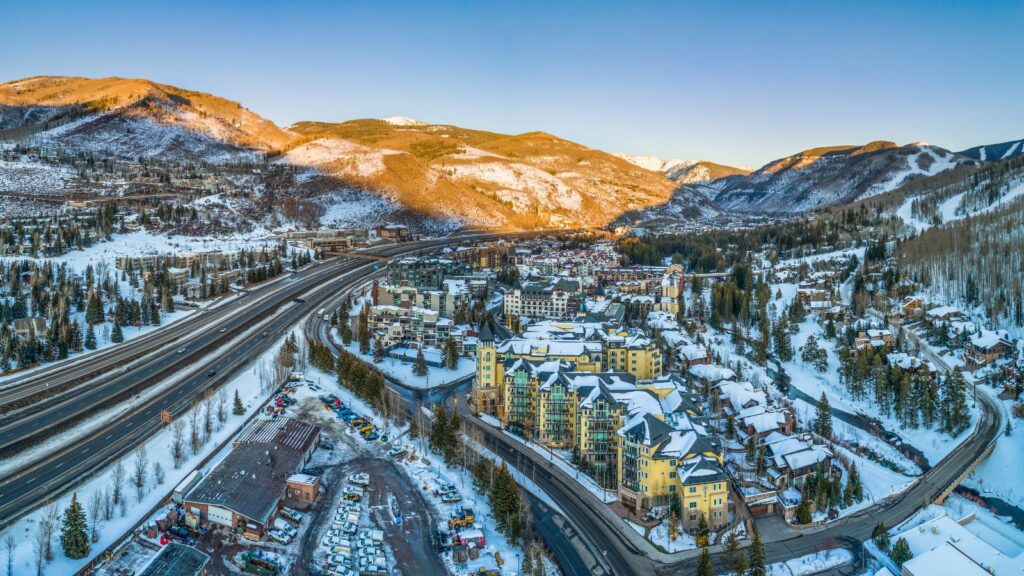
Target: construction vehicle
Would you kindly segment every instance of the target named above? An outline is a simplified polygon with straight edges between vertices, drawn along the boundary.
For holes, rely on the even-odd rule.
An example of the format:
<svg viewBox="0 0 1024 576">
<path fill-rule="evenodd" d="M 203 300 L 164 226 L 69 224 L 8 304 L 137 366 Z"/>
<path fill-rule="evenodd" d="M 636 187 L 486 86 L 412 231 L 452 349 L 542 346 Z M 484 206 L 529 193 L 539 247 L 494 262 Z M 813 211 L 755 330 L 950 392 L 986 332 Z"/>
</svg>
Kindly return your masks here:
<svg viewBox="0 0 1024 576">
<path fill-rule="evenodd" d="M 475 518 L 472 509 L 468 508 L 464 508 L 452 513 L 448 522 L 448 528 L 451 530 L 457 530 L 473 526 L 475 522 Z"/>
</svg>

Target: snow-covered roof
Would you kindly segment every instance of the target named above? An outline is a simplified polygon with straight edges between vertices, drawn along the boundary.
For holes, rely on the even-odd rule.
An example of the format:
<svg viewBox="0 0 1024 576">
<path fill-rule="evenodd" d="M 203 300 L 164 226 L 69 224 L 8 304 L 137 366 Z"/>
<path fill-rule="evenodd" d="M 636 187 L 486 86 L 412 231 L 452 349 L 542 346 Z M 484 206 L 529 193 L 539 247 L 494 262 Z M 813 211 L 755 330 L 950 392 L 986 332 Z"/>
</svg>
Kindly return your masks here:
<svg viewBox="0 0 1024 576">
<path fill-rule="evenodd" d="M 833 455 L 828 448 L 819 445 L 815 445 L 808 449 L 784 455 L 782 458 L 791 470 L 797 470 L 818 464 Z"/>
<path fill-rule="evenodd" d="M 702 364 L 689 367 L 688 372 L 695 377 L 713 383 L 730 379 L 735 376 L 735 372 L 731 369 L 714 364 Z"/>
<path fill-rule="evenodd" d="M 980 349 L 988 349 L 1001 343 L 1009 345 L 1008 335 L 1005 330 L 1000 330 L 992 331 L 983 329 L 970 337 L 970 341 L 973 346 Z"/>
</svg>

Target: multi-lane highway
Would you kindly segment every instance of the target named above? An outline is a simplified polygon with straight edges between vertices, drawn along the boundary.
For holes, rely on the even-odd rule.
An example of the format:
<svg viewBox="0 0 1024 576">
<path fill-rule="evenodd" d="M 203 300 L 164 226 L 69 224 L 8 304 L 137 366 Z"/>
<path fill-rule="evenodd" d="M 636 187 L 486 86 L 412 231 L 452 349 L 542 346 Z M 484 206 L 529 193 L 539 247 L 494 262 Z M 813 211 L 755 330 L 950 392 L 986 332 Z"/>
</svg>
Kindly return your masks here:
<svg viewBox="0 0 1024 576">
<path fill-rule="evenodd" d="M 99 429 L 31 458 L 0 479 L 0 528 L 50 499 L 69 490 L 123 455 L 163 426 L 158 417 L 163 410 L 179 416 L 206 391 L 252 361 L 276 340 L 275 335 L 282 334 L 334 293 L 352 288 L 381 266 L 379 261 L 357 258 L 330 260 L 276 282 L 234 302 L 181 322 L 183 329 L 174 324 L 156 331 L 156 336 L 141 338 L 119 346 L 120 351 L 92 354 L 67 366 L 35 373 L 4 386 L 3 394 L 20 393 L 26 396 L 57 385 L 67 389 L 29 409 L 8 413 L 0 430 L 0 444 L 11 450 L 24 450 L 45 434 L 61 428 L 103 408 L 115 407 L 113 399 L 127 395 L 131 399 L 148 390 L 148 399 L 125 403 Z M 377 256 L 396 257 L 475 239 L 492 239 L 501 235 L 483 234 L 383 246 L 366 251 Z M 93 374 L 108 375 L 93 381 Z"/>
</svg>

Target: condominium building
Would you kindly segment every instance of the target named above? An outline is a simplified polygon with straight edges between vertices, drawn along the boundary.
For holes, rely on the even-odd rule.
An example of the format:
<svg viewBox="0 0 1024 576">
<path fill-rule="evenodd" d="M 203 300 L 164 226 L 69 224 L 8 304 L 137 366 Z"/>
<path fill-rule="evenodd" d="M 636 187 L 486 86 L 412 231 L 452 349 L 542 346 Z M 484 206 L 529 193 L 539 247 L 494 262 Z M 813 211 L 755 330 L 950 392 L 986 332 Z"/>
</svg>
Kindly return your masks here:
<svg viewBox="0 0 1024 576">
<path fill-rule="evenodd" d="M 453 337 L 453 322 L 449 319 L 440 317 L 436 311 L 415 307 L 406 308 L 392 305 L 378 305 L 370 307 L 368 315 L 368 327 L 374 338 L 380 340 L 385 348 L 407 343 L 415 343 L 422 346 L 439 347 Z"/>
<path fill-rule="evenodd" d="M 400 285 L 382 284 L 377 287 L 378 293 L 378 303 L 382 305 L 390 305 L 408 308 L 415 307 L 434 311 L 442 316 L 453 318 L 459 309 L 469 309 L 472 305 L 472 295 L 466 281 L 455 279 L 444 279 L 440 290 L 430 290 L 420 289 L 405 283 Z"/>
<path fill-rule="evenodd" d="M 579 281 L 563 278 L 527 281 L 524 285 L 505 294 L 503 311 L 506 316 L 538 318 L 545 319 L 568 319 L 576 315 L 580 310 L 581 294 Z"/>
<path fill-rule="evenodd" d="M 471 270 L 469 266 L 463 262 L 454 259 L 433 257 L 407 257 L 389 264 L 387 270 L 387 283 L 393 286 L 405 285 L 424 290 L 440 290 L 446 278 L 468 274 Z"/>
</svg>

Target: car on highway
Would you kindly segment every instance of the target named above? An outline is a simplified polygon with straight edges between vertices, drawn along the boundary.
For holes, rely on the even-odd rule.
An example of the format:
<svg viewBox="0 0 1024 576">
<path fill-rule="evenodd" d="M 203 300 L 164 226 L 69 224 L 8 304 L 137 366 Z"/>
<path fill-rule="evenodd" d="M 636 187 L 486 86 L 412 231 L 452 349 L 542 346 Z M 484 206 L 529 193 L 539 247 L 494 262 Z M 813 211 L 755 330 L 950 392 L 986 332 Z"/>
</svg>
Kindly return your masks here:
<svg viewBox="0 0 1024 576">
<path fill-rule="evenodd" d="M 227 329 L 226 327 L 221 327 L 219 331 L 221 333 L 226 333 Z"/>
<path fill-rule="evenodd" d="M 187 351 L 187 347 L 181 347 L 177 350 L 177 354 L 183 354 Z"/>
<path fill-rule="evenodd" d="M 209 378 L 215 376 L 217 372 L 216 370 L 209 370 L 206 374 L 207 377 Z"/>
</svg>

